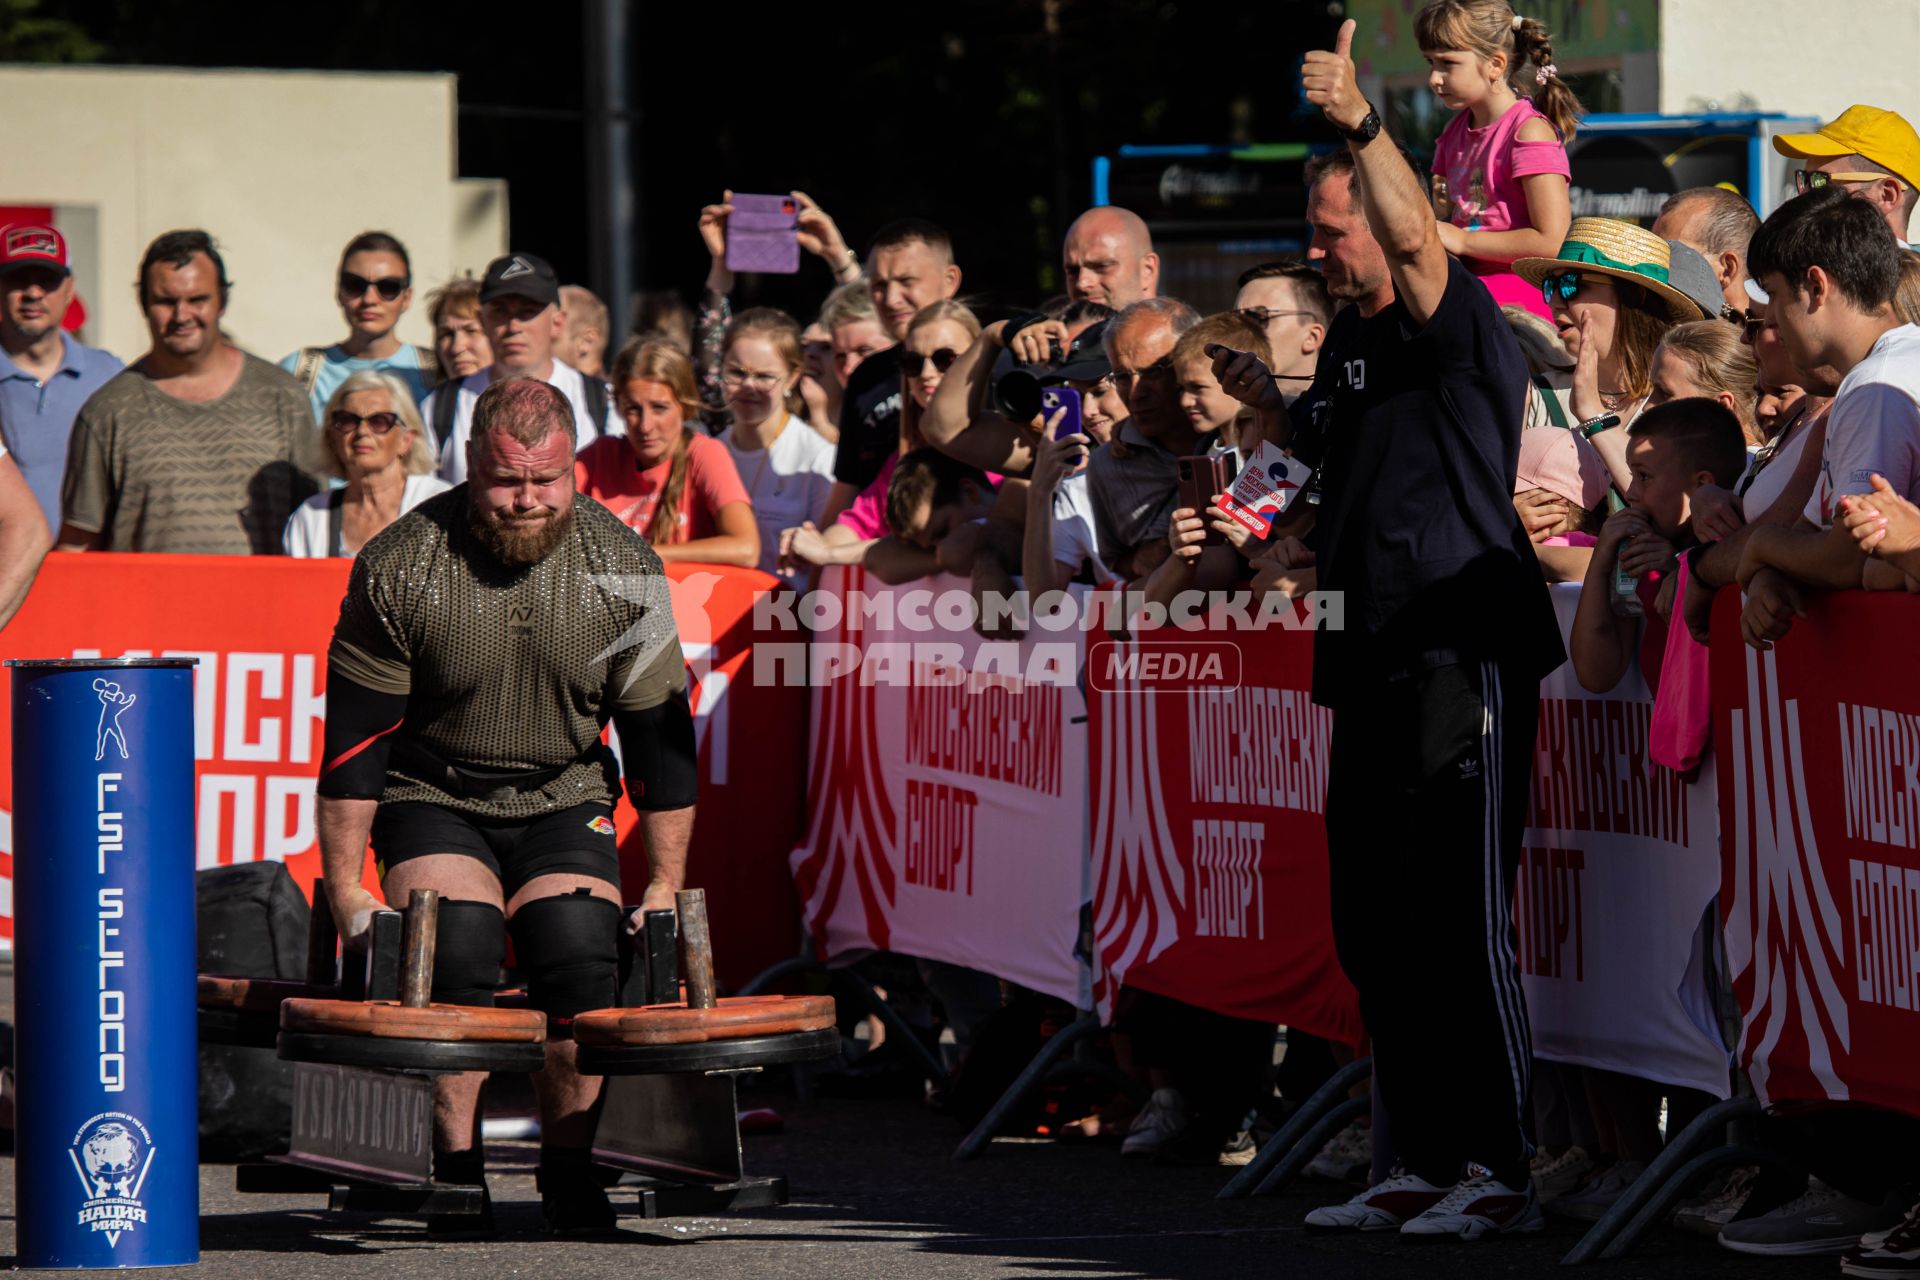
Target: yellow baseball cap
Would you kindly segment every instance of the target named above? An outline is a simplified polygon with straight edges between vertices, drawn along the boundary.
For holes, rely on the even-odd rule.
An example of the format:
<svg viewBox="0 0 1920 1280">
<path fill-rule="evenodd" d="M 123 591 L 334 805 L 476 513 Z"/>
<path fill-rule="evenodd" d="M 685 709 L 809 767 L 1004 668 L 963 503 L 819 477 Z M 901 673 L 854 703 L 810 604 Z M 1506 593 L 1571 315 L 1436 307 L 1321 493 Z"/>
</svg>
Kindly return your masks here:
<svg viewBox="0 0 1920 1280">
<path fill-rule="evenodd" d="M 1814 134 L 1779 134 L 1772 139 L 1774 148 L 1784 156 L 1807 159 L 1826 159 L 1857 154 L 1897 175 L 1911 186 L 1920 186 L 1920 135 L 1903 117 L 1892 111 L 1864 105 L 1854 105 Z"/>
</svg>

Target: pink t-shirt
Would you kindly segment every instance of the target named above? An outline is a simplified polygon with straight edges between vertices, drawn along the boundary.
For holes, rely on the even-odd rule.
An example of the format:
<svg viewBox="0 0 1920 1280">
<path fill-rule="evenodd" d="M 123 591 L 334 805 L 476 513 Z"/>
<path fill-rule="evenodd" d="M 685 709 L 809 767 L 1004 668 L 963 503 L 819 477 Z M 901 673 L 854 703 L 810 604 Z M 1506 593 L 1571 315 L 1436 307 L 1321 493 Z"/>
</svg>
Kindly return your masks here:
<svg viewBox="0 0 1920 1280">
<path fill-rule="evenodd" d="M 629 527 L 646 534 L 671 473 L 670 459 L 650 468 L 641 468 L 630 445 L 624 437 L 602 437 L 580 452 L 576 460 L 576 485 L 580 492 L 604 504 Z M 690 440 L 687 480 L 677 511 L 677 527 L 669 543 L 680 543 L 719 535 L 718 511 L 734 503 L 752 504 L 729 452 L 719 440 L 695 432 Z"/>
<path fill-rule="evenodd" d="M 1538 174 L 1556 174 L 1570 181 L 1570 166 L 1561 141 L 1519 141 L 1516 134 L 1527 121 L 1546 118 L 1524 97 L 1484 129 L 1471 127 L 1471 113 L 1463 111 L 1446 126 L 1435 145 L 1434 171 L 1446 179 L 1451 205 L 1451 223 L 1465 230 L 1504 231 L 1532 227 L 1521 179 Z M 1538 286 L 1528 284 L 1513 273 L 1509 264 L 1469 258 L 1463 261 L 1488 287 L 1498 304 L 1519 304 L 1546 318 L 1552 318 Z"/>
<path fill-rule="evenodd" d="M 901 456 L 896 452 L 889 455 L 875 478 L 837 518 L 836 523 L 845 525 L 863 540 L 883 538 L 890 533 L 886 518 L 888 488 Z M 989 483 L 997 490 L 1004 478 L 1001 474 L 988 472 Z"/>
</svg>

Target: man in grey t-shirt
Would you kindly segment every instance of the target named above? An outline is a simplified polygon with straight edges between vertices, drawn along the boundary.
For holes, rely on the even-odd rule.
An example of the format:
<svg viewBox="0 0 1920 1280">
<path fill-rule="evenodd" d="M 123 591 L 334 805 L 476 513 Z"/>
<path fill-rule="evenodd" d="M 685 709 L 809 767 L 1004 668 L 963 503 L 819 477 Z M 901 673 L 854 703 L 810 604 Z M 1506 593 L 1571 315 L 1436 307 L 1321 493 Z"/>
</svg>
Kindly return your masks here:
<svg viewBox="0 0 1920 1280">
<path fill-rule="evenodd" d="M 290 375 L 232 346 L 219 329 L 230 289 L 223 263 L 208 233 L 192 230 L 165 233 L 148 247 L 140 269 L 140 292 L 151 335 L 151 349 L 134 365 L 110 380 L 81 407 L 71 435 L 62 490 L 62 523 L 57 549 L 170 552 L 194 554 L 278 554 L 288 516 L 316 487 L 297 461 L 314 428 L 306 398 Z"/>
</svg>

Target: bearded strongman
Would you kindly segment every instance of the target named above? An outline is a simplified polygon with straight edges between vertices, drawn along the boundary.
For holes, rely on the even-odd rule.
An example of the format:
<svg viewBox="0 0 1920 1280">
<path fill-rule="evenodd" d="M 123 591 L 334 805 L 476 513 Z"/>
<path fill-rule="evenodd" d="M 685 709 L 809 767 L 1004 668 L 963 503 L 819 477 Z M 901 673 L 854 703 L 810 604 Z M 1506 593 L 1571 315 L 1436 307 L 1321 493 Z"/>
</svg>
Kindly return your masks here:
<svg viewBox="0 0 1920 1280">
<path fill-rule="evenodd" d="M 599 735 L 613 720 L 651 867 L 641 907 L 670 909 L 683 880 L 695 798 L 695 746 L 683 665 L 660 560 L 647 543 L 599 504 L 575 495 L 573 412 L 560 391 L 531 378 L 491 386 L 476 403 L 466 482 L 405 514 L 358 553 L 329 654 L 325 756 L 318 788 L 318 823 L 329 901 L 344 940 L 359 946 L 381 902 L 361 887 L 360 868 L 370 838 L 387 901 L 404 903 L 413 888 L 441 894 L 432 999 L 442 1003 L 491 1006 L 509 936 L 533 1006 L 549 1016 L 546 1068 L 534 1077 L 543 1123 L 538 1184 L 548 1225 L 557 1230 L 610 1228 L 614 1215 L 589 1162 L 600 1079 L 577 1074 L 569 1025 L 575 1014 L 616 1004 L 621 893 L 612 815 L 621 769 Z M 484 1186 L 477 1116 L 481 1074 L 436 1078 L 435 1178 Z"/>
</svg>

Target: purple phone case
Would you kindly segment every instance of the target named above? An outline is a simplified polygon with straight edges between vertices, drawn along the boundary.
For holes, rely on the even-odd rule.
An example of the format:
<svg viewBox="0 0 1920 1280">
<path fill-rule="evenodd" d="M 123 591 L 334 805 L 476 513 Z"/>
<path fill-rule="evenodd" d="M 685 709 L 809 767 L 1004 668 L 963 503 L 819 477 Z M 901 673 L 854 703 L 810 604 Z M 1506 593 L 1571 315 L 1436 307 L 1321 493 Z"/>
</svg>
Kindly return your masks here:
<svg viewBox="0 0 1920 1280">
<path fill-rule="evenodd" d="M 1042 390 L 1042 423 L 1050 419 L 1055 411 L 1064 407 L 1066 412 L 1052 438 L 1058 440 L 1083 431 L 1082 394 L 1072 388 L 1056 387 Z"/>
<path fill-rule="evenodd" d="M 733 212 L 728 220 L 726 266 L 736 273 L 794 274 L 799 271 L 800 249 L 797 238 L 798 203 L 790 196 L 737 194 L 732 198 Z"/>
</svg>

